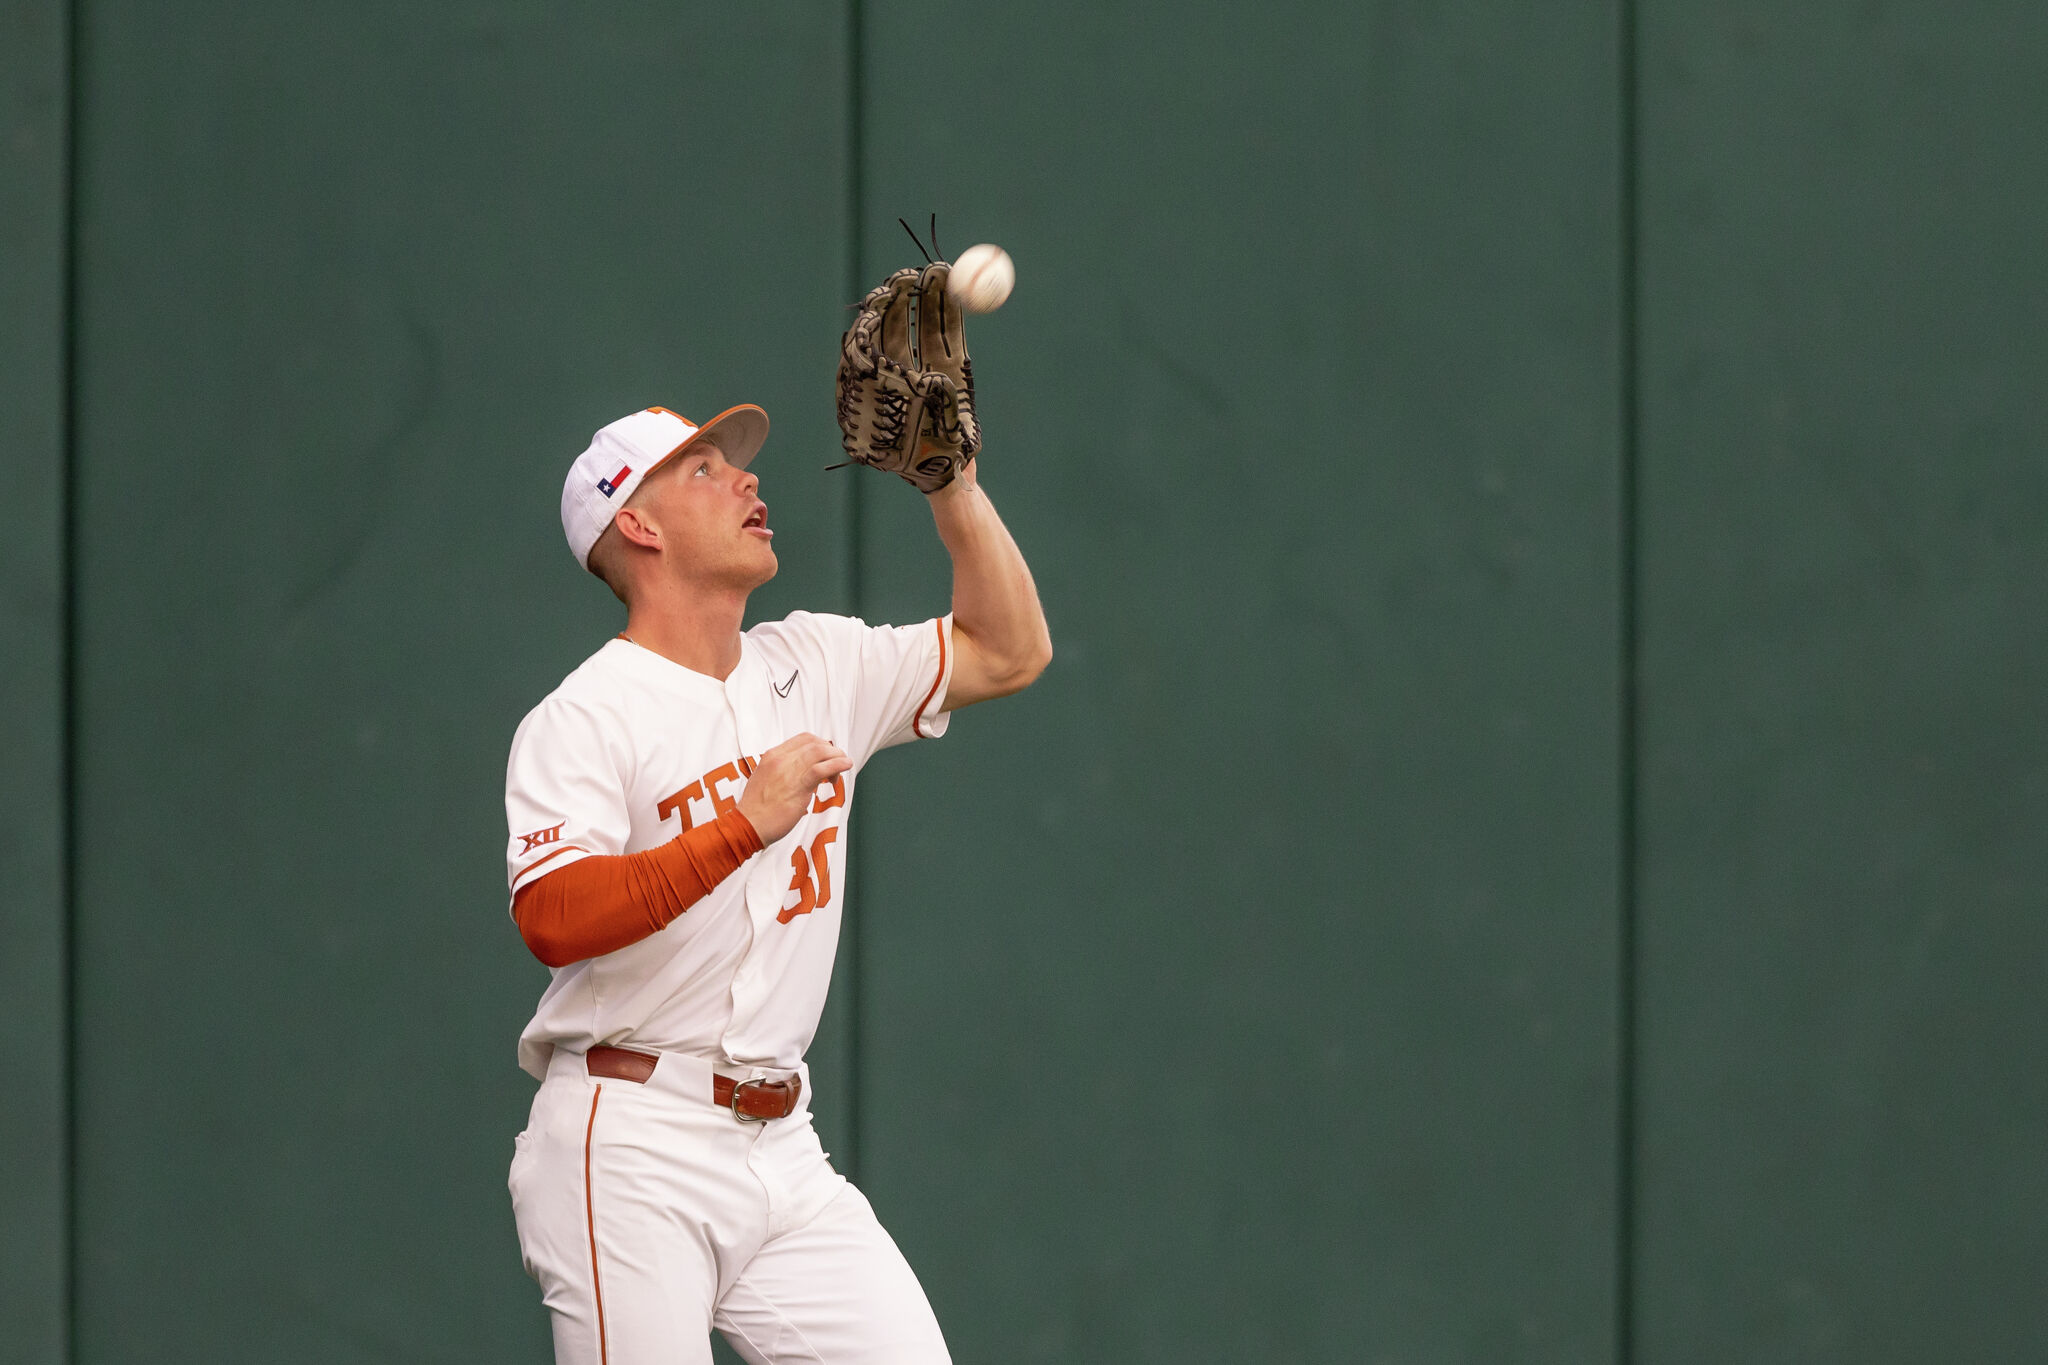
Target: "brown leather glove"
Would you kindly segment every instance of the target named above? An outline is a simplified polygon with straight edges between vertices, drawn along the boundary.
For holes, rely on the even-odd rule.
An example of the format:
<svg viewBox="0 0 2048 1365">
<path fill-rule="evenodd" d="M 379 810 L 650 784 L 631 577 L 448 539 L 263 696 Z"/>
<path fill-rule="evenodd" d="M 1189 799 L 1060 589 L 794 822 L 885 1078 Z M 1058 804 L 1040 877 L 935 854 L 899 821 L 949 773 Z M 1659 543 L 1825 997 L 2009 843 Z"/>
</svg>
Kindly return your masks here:
<svg viewBox="0 0 2048 1365">
<path fill-rule="evenodd" d="M 866 296 L 844 336 L 837 380 L 837 410 L 844 448 L 852 461 L 896 474 L 928 494 L 947 485 L 982 445 L 975 412 L 972 370 L 965 346 L 962 310 L 947 294 L 948 264 L 942 260 L 920 269 L 910 268 L 896 272 Z"/>
</svg>

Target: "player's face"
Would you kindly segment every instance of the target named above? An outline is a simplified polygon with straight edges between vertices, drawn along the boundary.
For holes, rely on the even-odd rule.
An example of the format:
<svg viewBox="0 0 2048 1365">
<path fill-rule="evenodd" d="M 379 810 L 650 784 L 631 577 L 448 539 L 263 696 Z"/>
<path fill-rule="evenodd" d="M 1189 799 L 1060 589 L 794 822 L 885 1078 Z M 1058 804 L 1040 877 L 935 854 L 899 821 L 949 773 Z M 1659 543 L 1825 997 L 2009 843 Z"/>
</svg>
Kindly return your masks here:
<svg viewBox="0 0 2048 1365">
<path fill-rule="evenodd" d="M 714 443 L 702 440 L 660 468 L 643 486 L 647 510 L 673 545 L 671 560 L 679 574 L 690 582 L 751 590 L 772 578 L 778 566 L 756 475 L 731 466 Z"/>
</svg>

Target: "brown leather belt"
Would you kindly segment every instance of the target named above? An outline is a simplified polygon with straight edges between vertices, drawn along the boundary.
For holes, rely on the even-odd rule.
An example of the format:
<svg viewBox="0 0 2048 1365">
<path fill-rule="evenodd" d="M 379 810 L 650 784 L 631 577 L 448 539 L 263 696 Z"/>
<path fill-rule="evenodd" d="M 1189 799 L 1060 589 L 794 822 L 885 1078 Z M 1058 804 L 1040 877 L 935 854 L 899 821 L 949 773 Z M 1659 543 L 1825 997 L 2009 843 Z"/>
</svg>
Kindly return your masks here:
<svg viewBox="0 0 2048 1365">
<path fill-rule="evenodd" d="M 796 1110 L 802 1087 L 801 1077 L 794 1075 L 782 1081 L 754 1079 L 737 1082 L 728 1076 L 714 1074 L 711 1100 L 716 1106 L 729 1109 L 740 1122 L 757 1122 L 786 1117 Z M 585 1055 L 588 1075 L 643 1084 L 654 1074 L 659 1055 L 615 1047 L 601 1045 L 590 1048 Z"/>
</svg>

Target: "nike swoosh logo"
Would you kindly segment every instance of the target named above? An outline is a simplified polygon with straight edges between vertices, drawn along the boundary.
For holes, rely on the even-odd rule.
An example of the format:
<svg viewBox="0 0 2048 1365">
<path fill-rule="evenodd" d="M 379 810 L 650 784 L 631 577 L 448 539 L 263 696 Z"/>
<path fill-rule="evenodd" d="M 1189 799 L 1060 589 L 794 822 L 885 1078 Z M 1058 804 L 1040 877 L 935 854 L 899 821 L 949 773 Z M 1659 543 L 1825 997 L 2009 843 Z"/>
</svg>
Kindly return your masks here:
<svg viewBox="0 0 2048 1365">
<path fill-rule="evenodd" d="M 788 681 L 780 685 L 774 685 L 771 679 L 771 685 L 778 696 L 786 699 L 796 680 L 800 670 L 795 670 Z"/>
</svg>

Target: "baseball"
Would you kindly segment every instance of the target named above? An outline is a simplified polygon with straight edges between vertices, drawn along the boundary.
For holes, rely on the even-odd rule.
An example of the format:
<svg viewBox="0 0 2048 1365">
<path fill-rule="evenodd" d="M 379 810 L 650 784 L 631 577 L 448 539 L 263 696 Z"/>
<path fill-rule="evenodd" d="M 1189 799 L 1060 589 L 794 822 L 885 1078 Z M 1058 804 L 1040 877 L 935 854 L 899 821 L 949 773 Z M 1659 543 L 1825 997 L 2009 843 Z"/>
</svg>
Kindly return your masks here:
<svg viewBox="0 0 2048 1365">
<path fill-rule="evenodd" d="M 985 243 L 967 248 L 952 265 L 948 282 L 949 292 L 967 312 L 986 313 L 999 308 L 1008 299 L 1015 282 L 1015 266 L 1009 254 L 999 246 Z"/>
</svg>

